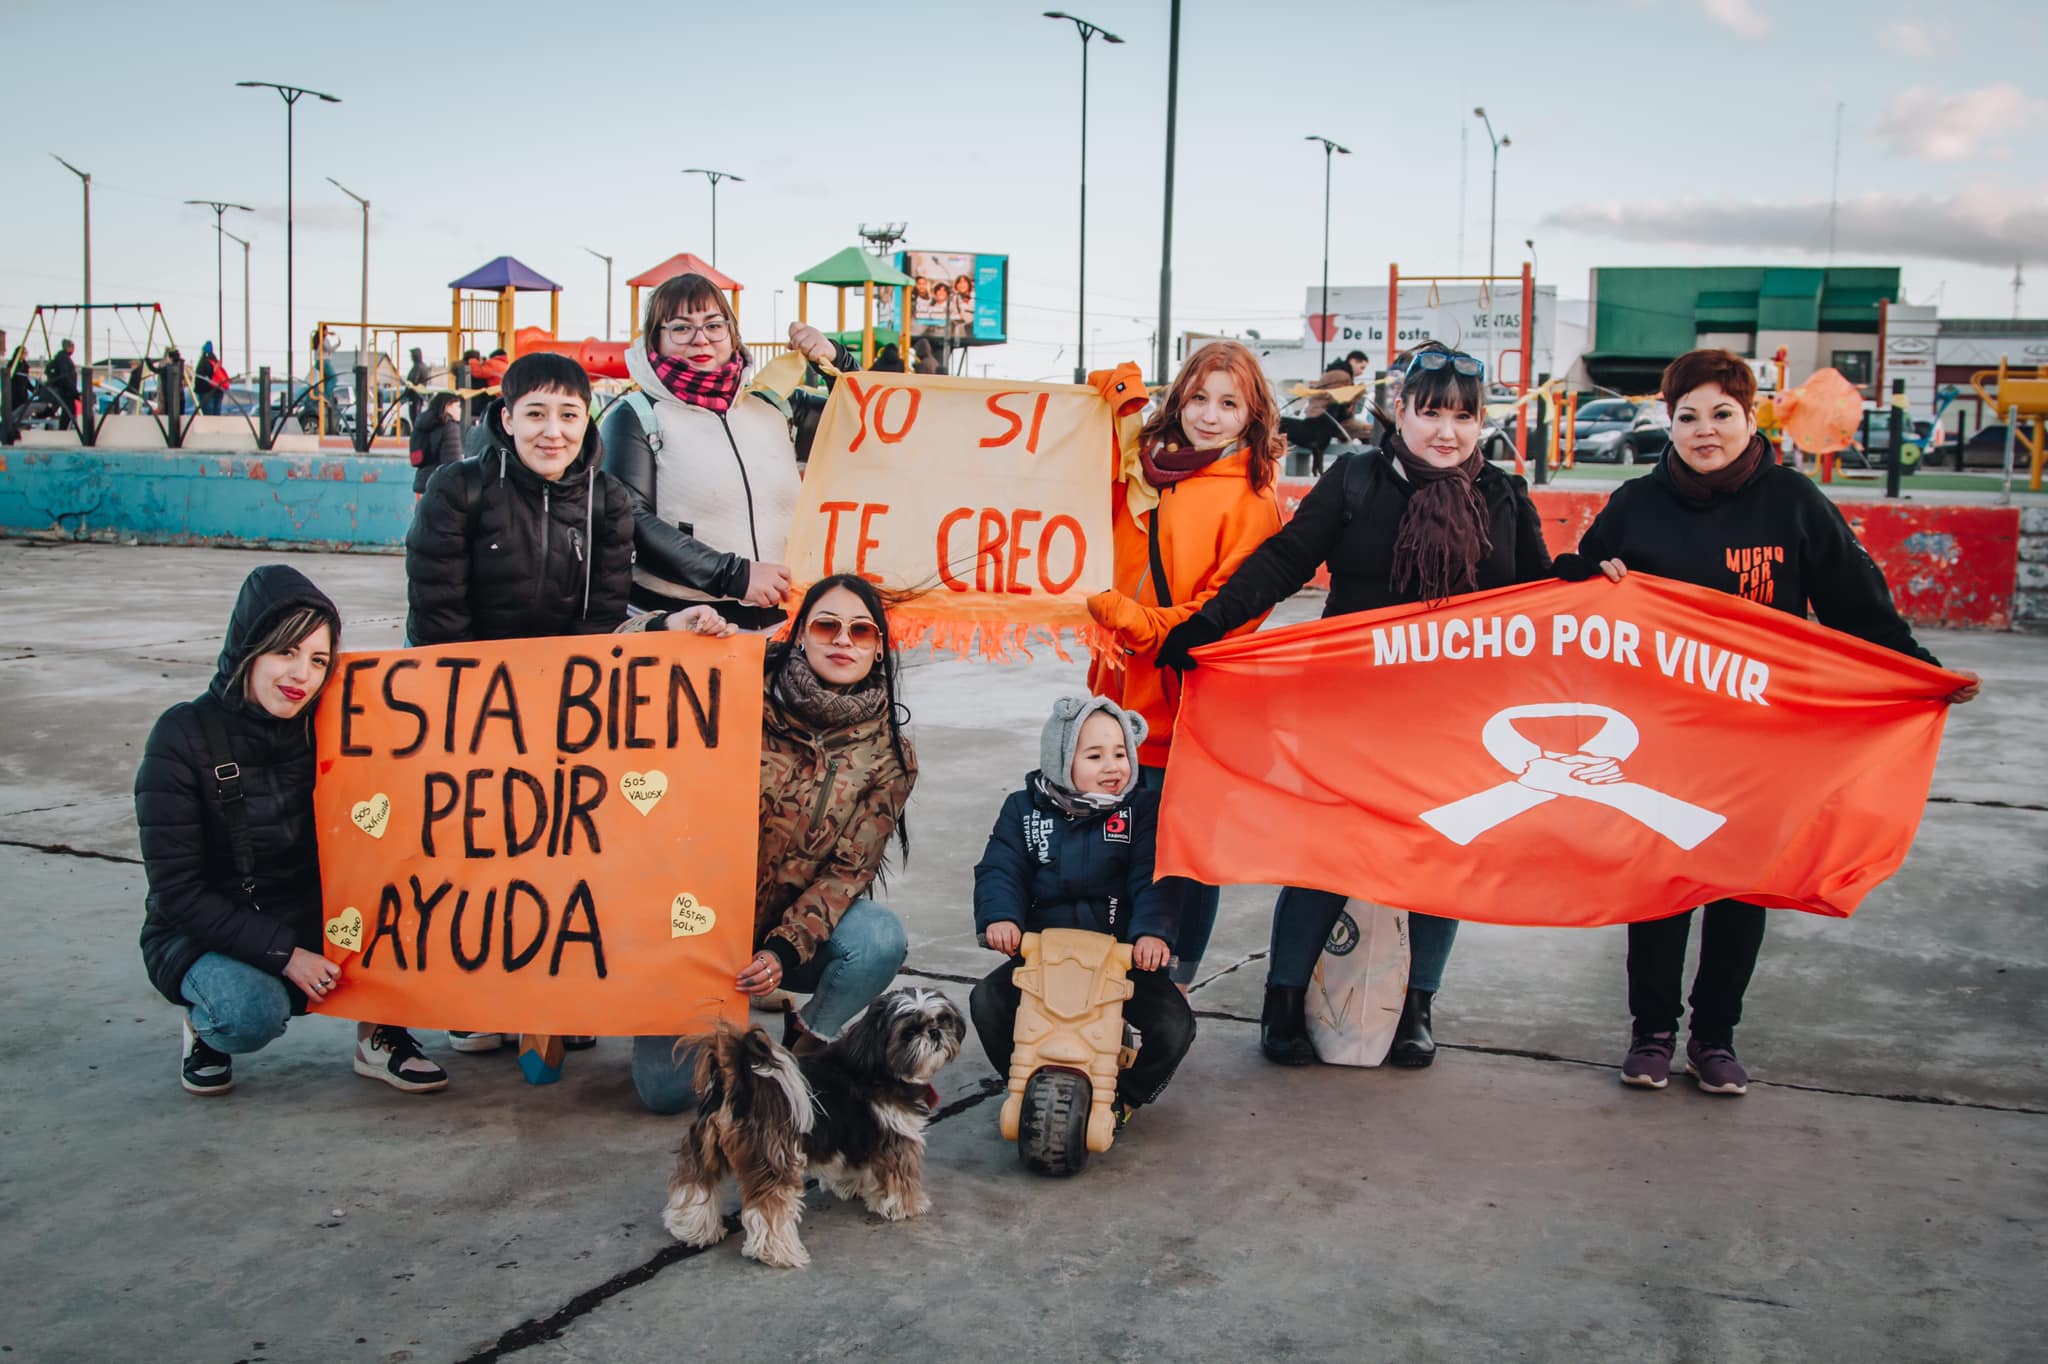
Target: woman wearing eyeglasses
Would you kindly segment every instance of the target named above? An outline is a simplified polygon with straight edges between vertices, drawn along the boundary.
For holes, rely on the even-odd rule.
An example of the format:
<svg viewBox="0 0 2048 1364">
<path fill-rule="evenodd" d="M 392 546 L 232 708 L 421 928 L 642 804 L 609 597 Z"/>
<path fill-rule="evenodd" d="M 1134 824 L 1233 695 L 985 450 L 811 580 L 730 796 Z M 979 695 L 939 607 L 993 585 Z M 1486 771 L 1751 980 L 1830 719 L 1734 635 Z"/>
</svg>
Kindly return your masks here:
<svg viewBox="0 0 2048 1364">
<path fill-rule="evenodd" d="M 1326 564 L 1331 578 L 1324 618 L 1405 603 L 1428 602 L 1551 576 L 1551 561 L 1525 481 L 1487 463 L 1477 449 L 1484 421 L 1485 366 L 1477 359 L 1430 341 L 1409 354 L 1392 415 L 1381 414 L 1388 433 L 1379 449 L 1342 457 L 1313 487 L 1290 522 L 1240 566 L 1219 594 L 1162 640 L 1158 664 L 1185 671 L 1197 666 L 1189 650 L 1218 640 L 1298 591 Z M 1306 1028 L 1306 989 L 1346 898 L 1325 891 L 1288 886 L 1275 906 L 1260 1043 L 1269 1060 L 1299 1066 L 1317 1059 Z M 1388 1059 L 1395 1066 L 1424 1067 L 1434 1062 L 1431 1008 L 1456 935 L 1457 921 L 1412 913 L 1408 917 L 1411 958 L 1407 996 Z"/>
<path fill-rule="evenodd" d="M 761 760 L 760 826 L 753 957 L 735 979 L 738 990 L 755 997 L 782 989 L 810 995 L 802 1010 L 788 1015 L 784 1041 L 802 1052 L 829 1038 L 890 984 L 907 954 L 907 938 L 898 918 L 868 894 L 881 873 L 892 835 L 906 857 L 909 841 L 903 813 L 918 772 L 914 749 L 902 729 L 904 719 L 884 600 L 871 583 L 850 575 L 837 575 L 817 582 L 803 597 L 792 634 L 768 646 Z M 672 1036 L 636 1038 L 632 1073 L 641 1099 L 655 1112 L 676 1113 L 692 1107 L 691 1059 Z"/>
<path fill-rule="evenodd" d="M 744 391 L 753 369 L 728 299 L 709 279 L 693 272 L 666 280 L 653 291 L 646 306 L 642 344 L 627 348 L 627 368 L 641 391 L 611 406 L 600 425 L 605 470 L 626 485 L 634 502 L 636 555 L 631 602 L 637 612 L 678 610 L 707 602 L 744 629 L 767 629 L 783 625 L 791 575 L 783 560 L 800 484 L 789 408 L 776 394 Z M 810 326 L 792 324 L 789 343 L 814 361 L 857 369 L 857 359 Z"/>
</svg>

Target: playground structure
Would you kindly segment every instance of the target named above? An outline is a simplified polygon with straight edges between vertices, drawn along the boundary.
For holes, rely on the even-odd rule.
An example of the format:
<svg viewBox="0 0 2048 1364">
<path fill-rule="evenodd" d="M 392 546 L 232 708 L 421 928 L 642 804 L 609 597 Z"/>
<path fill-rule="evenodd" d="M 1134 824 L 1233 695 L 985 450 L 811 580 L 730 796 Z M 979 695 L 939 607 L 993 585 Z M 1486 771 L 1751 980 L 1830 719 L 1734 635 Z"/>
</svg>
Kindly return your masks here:
<svg viewBox="0 0 2048 1364">
<path fill-rule="evenodd" d="M 702 276 L 728 297 L 735 317 L 740 316 L 740 295 L 744 286 L 727 276 L 693 253 L 681 252 L 627 280 L 630 300 L 630 322 L 629 339 L 638 339 L 642 333 L 641 290 L 655 288 L 670 279 L 685 274 L 694 273 Z"/>
<path fill-rule="evenodd" d="M 1475 283 L 1481 286 L 1482 306 L 1490 306 L 1489 293 L 1495 284 L 1519 282 L 1521 291 L 1519 346 L 1505 351 L 1496 351 L 1496 355 L 1517 355 L 1519 359 L 1515 382 L 1516 424 L 1514 468 L 1517 475 L 1526 473 L 1528 448 L 1531 377 L 1534 349 L 1534 319 L 1536 299 L 1532 265 L 1525 262 L 1519 276 L 1471 275 L 1406 276 L 1409 284 L 1429 284 L 1433 306 L 1438 286 L 1447 283 Z M 1404 278 L 1397 263 L 1389 266 L 1387 366 L 1391 371 L 1402 348 L 1399 327 L 1399 289 Z M 1501 376 L 1489 373 L 1487 383 L 1497 384 Z M 1440 338 L 1415 337 L 1415 341 Z"/>
<path fill-rule="evenodd" d="M 1979 398 L 2003 416 L 2006 426 L 2003 495 L 2009 497 L 2018 429 L 2022 421 L 2031 422 L 2032 432 L 2027 445 L 2029 453 L 2029 490 L 2039 493 L 2043 485 L 2044 462 L 2048 462 L 2048 401 L 2048 365 L 2037 366 L 2031 375 L 2010 369 L 2006 357 L 2001 357 L 1997 370 L 1979 370 L 1971 376 L 1970 384 Z"/>
<path fill-rule="evenodd" d="M 848 247 L 798 275 L 798 322 L 808 323 L 807 290 L 812 283 L 837 290 L 837 326 L 830 338 L 851 348 L 857 335 L 861 368 L 871 368 L 879 345 L 896 344 L 908 367 L 907 345 L 899 328 L 878 327 L 874 316 L 877 289 L 897 290 L 897 318 L 910 317 L 910 294 L 915 282 L 890 262 L 856 247 Z M 854 288 L 861 289 L 862 323 L 858 333 L 847 330 L 847 291 Z"/>
</svg>

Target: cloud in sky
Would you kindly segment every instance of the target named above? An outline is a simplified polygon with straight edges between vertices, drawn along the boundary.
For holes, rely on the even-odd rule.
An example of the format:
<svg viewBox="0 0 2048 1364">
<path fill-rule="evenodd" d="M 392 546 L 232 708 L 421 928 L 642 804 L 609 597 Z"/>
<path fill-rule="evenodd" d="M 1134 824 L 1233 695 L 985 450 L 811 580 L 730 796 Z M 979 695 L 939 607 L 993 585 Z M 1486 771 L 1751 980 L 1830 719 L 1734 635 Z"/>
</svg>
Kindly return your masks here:
<svg viewBox="0 0 2048 1364">
<path fill-rule="evenodd" d="M 1837 255 L 1941 259 L 1997 267 L 2042 258 L 2048 239 L 2048 189 L 2016 191 L 1981 186 L 1953 196 L 1874 193 L 1841 200 L 1837 223 Z M 1542 225 L 1633 242 L 1718 248 L 1733 247 L 1818 254 L 1827 250 L 1829 205 L 1825 201 L 1789 202 L 1687 201 L 1596 203 L 1571 206 L 1547 215 Z"/>
<path fill-rule="evenodd" d="M 1934 56 L 1948 48 L 1953 40 L 1952 30 L 1945 24 L 1929 26 L 1910 21 L 1900 20 L 1884 26 L 1878 33 L 1878 43 L 1887 49 L 1911 58 L 1922 59 Z"/>
<path fill-rule="evenodd" d="M 2001 84 L 1947 96 L 1928 86 L 1912 86 L 1898 93 L 1877 123 L 1876 134 L 1896 156 L 1929 161 L 1956 161 L 1978 156 L 2009 158 L 2012 152 L 1999 143 L 2012 132 L 2048 124 L 2048 101 L 2033 99 L 2012 84 Z"/>
<path fill-rule="evenodd" d="M 1702 8 L 1711 19 L 1745 38 L 1761 38 L 1771 30 L 1771 21 L 1753 8 L 1749 0 L 1701 0 Z"/>
</svg>

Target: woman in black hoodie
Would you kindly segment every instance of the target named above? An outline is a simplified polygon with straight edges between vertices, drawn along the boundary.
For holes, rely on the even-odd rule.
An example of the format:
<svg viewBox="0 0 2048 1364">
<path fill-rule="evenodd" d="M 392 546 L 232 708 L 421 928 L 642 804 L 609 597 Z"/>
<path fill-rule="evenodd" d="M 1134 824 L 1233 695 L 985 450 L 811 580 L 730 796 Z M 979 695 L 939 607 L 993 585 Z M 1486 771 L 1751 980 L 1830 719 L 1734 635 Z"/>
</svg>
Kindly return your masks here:
<svg viewBox="0 0 2048 1364">
<path fill-rule="evenodd" d="M 182 1085 L 191 1093 L 216 1096 L 232 1089 L 232 1055 L 256 1051 L 282 1035 L 289 1019 L 338 987 L 340 970 L 322 955 L 321 889 L 312 800 L 315 765 L 309 718 L 338 644 L 339 618 L 333 603 L 299 572 L 283 564 L 254 569 L 242 586 L 208 692 L 161 715 L 149 736 L 135 784 L 137 822 L 149 891 L 140 943 L 151 982 L 169 1001 L 189 1008 L 183 1028 Z M 444 1088 L 447 1077 L 400 1027 L 360 1024 L 354 1069 L 410 1092 Z"/>
<path fill-rule="evenodd" d="M 1722 591 L 1805 618 L 1810 610 L 1822 625 L 1935 664 L 1895 608 L 1886 581 L 1833 502 L 1804 475 L 1777 464 L 1774 448 L 1756 432 L 1756 379 L 1746 359 L 1724 350 L 1705 349 L 1681 355 L 1664 372 L 1661 388 L 1673 420 L 1670 447 L 1652 472 L 1617 488 L 1574 552 L 1558 557 L 1557 576 L 1578 581 L 1599 572 L 1617 583 L 1630 569 Z M 1685 1066 L 1704 1093 L 1745 1094 L 1748 1078 L 1731 1044 L 1764 932 L 1764 908 L 1727 898 L 1705 906 Z M 1619 1076 L 1625 1085 L 1661 1090 L 1668 1082 L 1682 1005 L 1683 966 L 1693 911 L 1629 926 L 1627 968 L 1632 1039 Z M 1974 673 L 1971 682 L 1948 699 L 1963 703 L 1978 694 Z"/>
<path fill-rule="evenodd" d="M 1411 352 L 1393 411 L 1380 417 L 1388 434 L 1380 449 L 1343 457 L 1316 483 L 1286 527 L 1265 542 L 1205 607 L 1166 635 L 1157 657 L 1161 666 L 1186 671 L 1196 666 L 1189 650 L 1218 640 L 1301 589 L 1323 564 L 1332 577 L 1324 618 L 1549 578 L 1550 559 L 1525 481 L 1486 462 L 1477 449 L 1483 422 L 1484 369 L 1480 361 L 1430 341 Z M 1316 1060 L 1305 1020 L 1306 990 L 1317 959 L 1342 911 L 1345 896 L 1302 887 L 1287 887 L 1275 907 L 1260 1044 L 1269 1060 L 1298 1066 Z M 1396 1066 L 1419 1068 L 1434 1062 L 1431 1007 L 1456 934 L 1457 920 L 1410 913 L 1410 984 L 1388 1059 Z"/>
<path fill-rule="evenodd" d="M 451 393 L 440 393 L 430 400 L 412 431 L 409 443 L 415 467 L 414 490 L 416 495 L 423 495 L 434 472 L 442 465 L 454 463 L 462 458 L 462 434 L 460 422 L 455 415 L 459 399 Z"/>
</svg>

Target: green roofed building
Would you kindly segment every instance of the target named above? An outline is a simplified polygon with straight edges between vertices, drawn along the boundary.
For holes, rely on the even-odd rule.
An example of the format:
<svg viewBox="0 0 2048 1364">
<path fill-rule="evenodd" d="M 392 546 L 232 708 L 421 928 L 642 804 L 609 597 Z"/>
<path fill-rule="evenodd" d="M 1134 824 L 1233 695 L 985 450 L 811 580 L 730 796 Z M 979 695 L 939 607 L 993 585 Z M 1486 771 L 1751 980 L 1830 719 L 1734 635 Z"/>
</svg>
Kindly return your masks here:
<svg viewBox="0 0 2048 1364">
<path fill-rule="evenodd" d="M 1590 348 L 1582 360 L 1593 382 L 1628 393 L 1653 392 L 1668 361 L 1688 350 L 1716 345 L 1756 359 L 1770 359 L 1781 346 L 1787 351 L 1787 383 L 1796 386 L 1818 369 L 1832 367 L 1866 388 L 1875 382 L 1880 300 L 1898 301 L 1901 270 L 1895 267 L 1710 267 L 1702 268 L 1600 268 L 1592 271 Z"/>
</svg>

